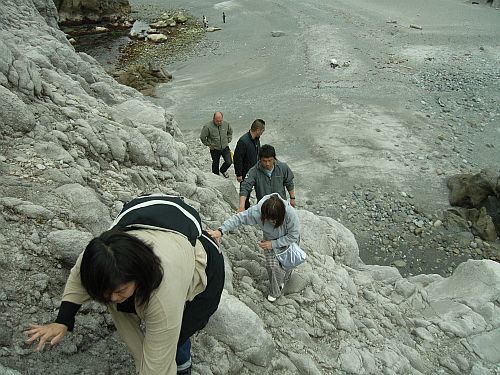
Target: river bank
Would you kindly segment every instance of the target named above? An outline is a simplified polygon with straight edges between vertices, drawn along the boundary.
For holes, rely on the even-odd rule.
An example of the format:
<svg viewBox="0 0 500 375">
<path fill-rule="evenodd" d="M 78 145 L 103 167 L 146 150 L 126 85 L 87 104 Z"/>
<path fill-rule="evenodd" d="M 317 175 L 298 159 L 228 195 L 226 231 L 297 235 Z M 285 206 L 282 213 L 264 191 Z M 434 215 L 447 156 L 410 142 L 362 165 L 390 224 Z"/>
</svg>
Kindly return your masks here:
<svg viewBox="0 0 500 375">
<path fill-rule="evenodd" d="M 406 5 L 398 11 L 392 9 L 385 15 L 383 2 L 373 5 L 357 15 L 364 2 L 335 5 L 304 3 L 292 6 L 282 3 L 248 7 L 234 1 L 201 5 L 191 2 L 168 5 L 183 7 L 190 14 L 191 24 L 186 34 L 196 35 L 191 40 L 181 37 L 145 53 L 146 44 L 140 42 L 128 47 L 136 61 L 162 63 L 174 77 L 173 81 L 157 88 L 155 101 L 174 114 L 200 167 L 208 170 L 209 156 L 197 139 L 199 128 L 215 110 L 222 110 L 236 131 L 232 147 L 254 118 L 263 117 L 269 125 L 261 141 L 275 145 L 280 159 L 289 163 L 297 177 L 298 206 L 340 221 L 356 235 L 362 259 L 369 264 L 396 265 L 404 275 L 424 273 L 450 274 L 457 265 L 467 259 L 500 259 L 500 244 L 483 241 L 468 230 L 446 225 L 447 195 L 446 178 L 459 173 L 475 174 L 484 168 L 495 167 L 500 159 L 498 98 L 500 73 L 498 68 L 499 46 L 495 39 L 500 31 L 493 23 L 500 17 L 497 10 L 449 1 L 438 4 Z M 168 10 L 162 2 L 134 0 L 132 4 L 134 15 L 149 22 Z M 222 27 L 218 33 L 203 33 L 196 21 L 204 15 L 208 17 L 209 24 Z M 341 64 L 335 69 L 330 68 L 329 58 L 336 58 Z M 449 8 L 454 10 L 446 25 L 441 22 Z M 483 17 L 486 21 L 479 26 L 475 17 Z M 222 11 L 228 16 L 223 24 Z"/>
<path fill-rule="evenodd" d="M 261 141 L 275 145 L 280 159 L 287 162 L 296 174 L 298 205 L 340 221 L 356 235 L 362 259 L 367 263 L 397 265 L 403 274 L 430 273 L 448 274 L 461 262 L 469 258 L 498 258 L 499 243 L 485 243 L 466 230 L 440 226 L 448 203 L 447 177 L 459 173 L 476 173 L 483 168 L 498 166 L 500 159 L 500 123 L 497 103 L 499 98 L 499 12 L 492 8 L 459 3 L 453 0 L 415 4 L 408 1 L 396 9 L 382 1 L 370 4 L 360 0 L 355 2 L 290 4 L 284 2 L 245 4 L 236 1 L 201 4 L 182 1 L 182 6 L 194 15 L 206 15 L 211 23 L 224 28 L 218 33 L 208 34 L 187 60 L 173 62 L 166 67 L 175 76 L 173 81 L 159 88 L 156 101 L 173 113 L 198 159 L 207 169 L 208 155 L 197 141 L 199 129 L 215 110 L 222 110 L 238 136 L 245 132 L 254 118 L 264 118 L 269 125 Z M 346 65 L 335 69 L 328 66 L 331 57 Z M 271 31 L 282 30 L 282 37 L 273 37 Z M 150 1 L 148 7 L 158 7 L 160 2 Z M 131 3 L 134 8 L 144 3 L 137 0 Z M 222 10 L 227 16 L 227 23 L 222 23 Z"/>
</svg>

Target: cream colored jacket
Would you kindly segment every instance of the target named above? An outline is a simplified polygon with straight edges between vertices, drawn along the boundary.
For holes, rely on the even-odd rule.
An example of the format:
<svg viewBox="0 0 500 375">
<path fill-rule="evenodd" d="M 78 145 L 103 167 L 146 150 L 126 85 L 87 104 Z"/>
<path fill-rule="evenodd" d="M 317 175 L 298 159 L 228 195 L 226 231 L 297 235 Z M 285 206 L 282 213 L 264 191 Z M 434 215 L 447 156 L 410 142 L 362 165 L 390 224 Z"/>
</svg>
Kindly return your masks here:
<svg viewBox="0 0 500 375">
<path fill-rule="evenodd" d="M 161 259 L 164 275 L 160 286 L 153 292 L 147 305 L 135 305 L 137 314 L 124 313 L 116 311 L 116 304 L 110 304 L 108 307 L 120 335 L 127 345 L 133 356 L 136 364 L 138 373 L 142 375 L 176 375 L 176 365 L 175 358 L 185 302 L 191 300 L 197 295 L 205 290 L 207 283 L 206 271 L 207 254 L 198 240 L 194 249 L 185 236 L 174 232 L 142 229 L 128 232 L 151 246 L 157 256 Z M 81 253 L 67 280 L 62 300 L 78 304 L 83 304 L 91 299 L 80 282 L 80 266 L 83 254 Z M 141 319 L 145 326 L 145 333 L 140 329 Z"/>
</svg>

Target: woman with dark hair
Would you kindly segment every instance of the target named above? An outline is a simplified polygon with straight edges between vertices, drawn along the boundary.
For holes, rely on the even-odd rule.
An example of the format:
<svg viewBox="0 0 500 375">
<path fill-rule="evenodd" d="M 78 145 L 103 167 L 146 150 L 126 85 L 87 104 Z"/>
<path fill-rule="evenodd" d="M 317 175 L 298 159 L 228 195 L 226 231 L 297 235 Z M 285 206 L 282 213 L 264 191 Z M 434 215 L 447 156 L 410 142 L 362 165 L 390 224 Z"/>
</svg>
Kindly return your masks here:
<svg viewBox="0 0 500 375">
<path fill-rule="evenodd" d="M 29 344 L 38 341 L 35 351 L 40 351 L 48 341 L 52 346 L 61 341 L 68 331 L 72 331 L 76 314 L 81 305 L 91 299 L 106 304 L 118 331 L 134 358 L 138 374 L 191 374 L 190 337 L 206 325 L 210 317 L 217 309 L 224 284 L 224 270 L 223 257 L 214 241 L 201 231 L 201 225 L 190 223 L 200 230 L 199 235 L 190 239 L 178 231 L 161 228 L 152 229 L 129 225 L 110 230 L 91 240 L 71 271 L 66 284 L 59 313 L 55 323 L 44 325 L 32 325 L 27 332 Z M 150 203 L 148 215 L 152 212 L 160 218 L 165 209 L 172 209 L 164 201 L 154 200 L 161 203 L 159 208 Z M 145 330 L 141 330 L 141 322 L 145 323 Z M 186 217 L 193 217 L 184 210 Z"/>
<path fill-rule="evenodd" d="M 278 193 L 274 193 L 265 196 L 254 206 L 229 218 L 220 226 L 218 230 L 208 232 L 212 237 L 218 240 L 227 232 L 235 229 L 241 225 L 258 225 L 263 231 L 263 241 L 259 242 L 259 247 L 264 250 L 266 267 L 268 274 L 270 285 L 269 293 L 267 298 L 271 303 L 281 296 L 281 292 L 291 275 L 292 269 L 285 270 L 276 258 L 275 254 L 284 251 L 293 243 L 298 243 L 300 236 L 300 229 L 298 217 L 294 209 L 289 202 L 281 198 Z"/>
</svg>

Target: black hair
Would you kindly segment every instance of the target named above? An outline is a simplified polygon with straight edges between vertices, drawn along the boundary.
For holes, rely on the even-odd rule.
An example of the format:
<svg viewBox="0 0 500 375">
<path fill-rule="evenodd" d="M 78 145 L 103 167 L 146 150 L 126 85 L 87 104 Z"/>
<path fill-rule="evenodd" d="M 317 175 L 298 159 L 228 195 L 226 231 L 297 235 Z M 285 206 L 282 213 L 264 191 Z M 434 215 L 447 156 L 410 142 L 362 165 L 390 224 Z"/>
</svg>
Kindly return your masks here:
<svg viewBox="0 0 500 375">
<path fill-rule="evenodd" d="M 285 206 L 282 200 L 276 195 L 272 195 L 262 204 L 261 209 L 261 218 L 262 222 L 267 221 L 275 221 L 274 228 L 278 228 L 283 224 L 285 216 L 286 210 Z"/>
<path fill-rule="evenodd" d="M 105 232 L 90 241 L 84 252 L 80 268 L 80 275 L 82 284 L 91 298 L 99 302 L 110 303 L 110 296 L 121 284 L 133 281 L 136 282 L 136 288 L 135 295 L 139 305 L 147 304 L 152 292 L 159 287 L 163 277 L 163 270 L 160 259 L 154 253 L 151 247 L 139 239 L 125 232 L 114 229 Z"/>
<path fill-rule="evenodd" d="M 220 113 L 223 118 L 223 113 L 219 111 L 216 112 L 214 112 L 213 117 L 214 120 L 216 118 L 214 117 L 218 114 L 216 113 Z"/>
<path fill-rule="evenodd" d="M 276 153 L 274 147 L 268 144 L 266 144 L 262 146 L 259 151 L 259 159 L 271 157 L 276 158 Z"/>
<path fill-rule="evenodd" d="M 250 130 L 253 131 L 259 130 L 261 129 L 265 129 L 265 121 L 261 119 L 258 119 L 254 120 L 251 126 Z"/>
</svg>

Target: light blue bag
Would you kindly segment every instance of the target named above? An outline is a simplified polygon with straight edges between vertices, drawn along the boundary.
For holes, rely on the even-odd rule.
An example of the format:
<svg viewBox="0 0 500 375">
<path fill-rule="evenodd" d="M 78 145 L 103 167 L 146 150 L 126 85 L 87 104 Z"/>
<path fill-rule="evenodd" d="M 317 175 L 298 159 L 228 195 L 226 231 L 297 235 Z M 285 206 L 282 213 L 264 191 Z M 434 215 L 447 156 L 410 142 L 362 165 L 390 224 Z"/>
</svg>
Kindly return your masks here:
<svg viewBox="0 0 500 375">
<path fill-rule="evenodd" d="M 287 270 L 292 269 L 296 267 L 305 262 L 307 256 L 305 252 L 301 249 L 297 243 L 292 243 L 287 249 L 279 253 L 275 251 L 275 255 L 277 259 L 283 268 Z"/>
</svg>

